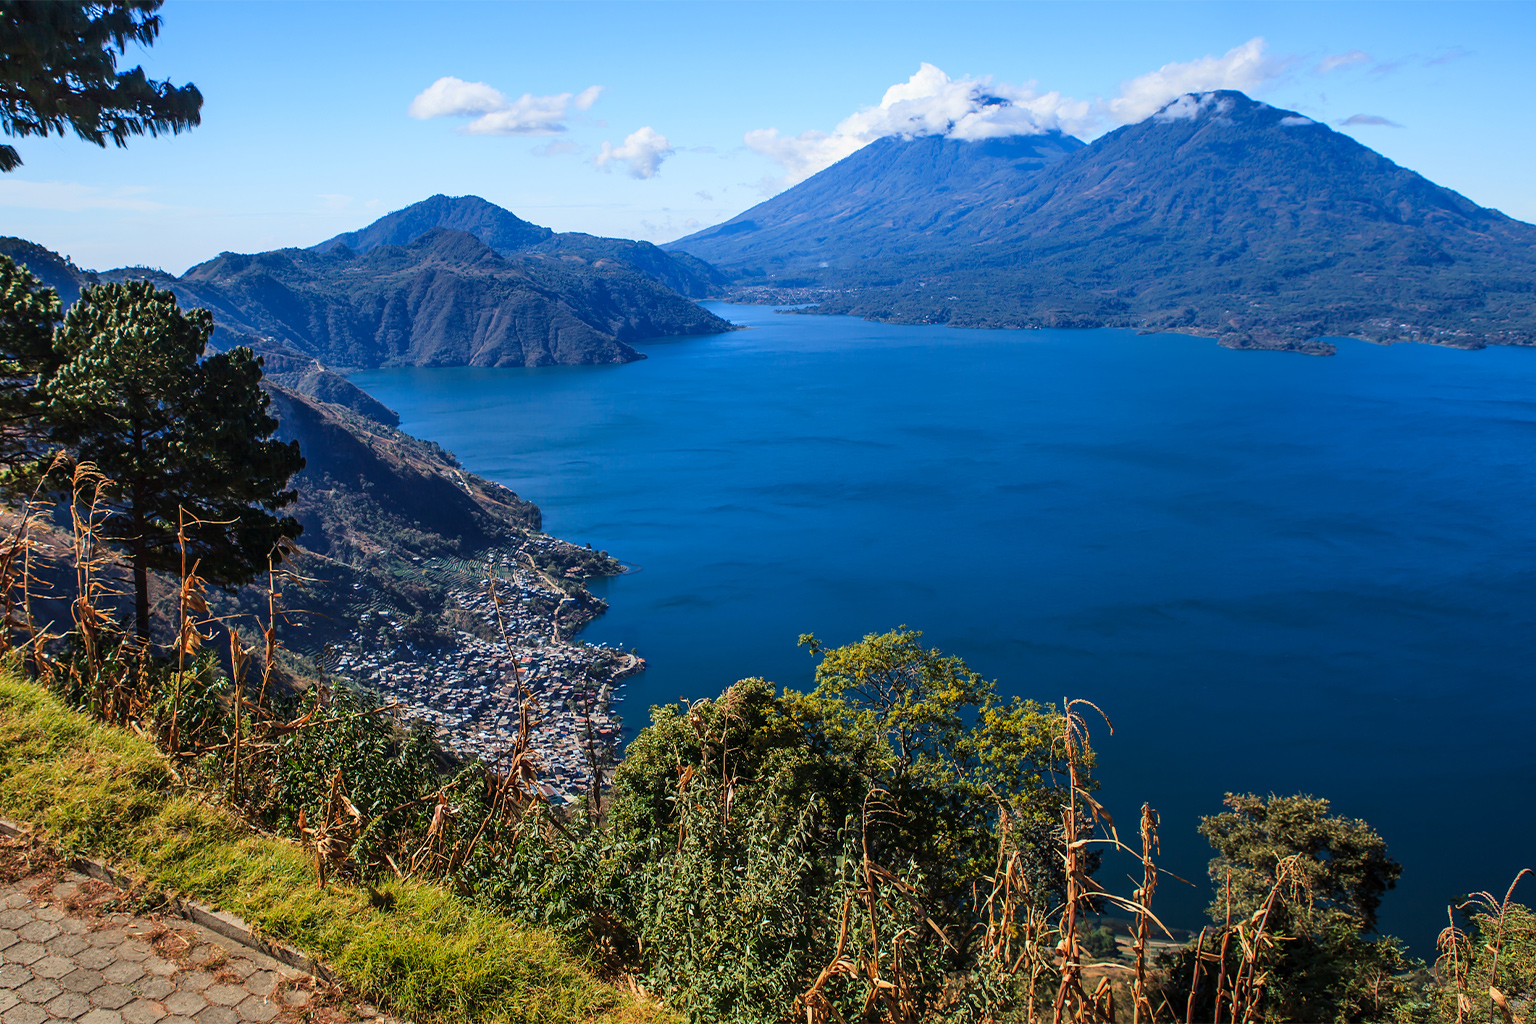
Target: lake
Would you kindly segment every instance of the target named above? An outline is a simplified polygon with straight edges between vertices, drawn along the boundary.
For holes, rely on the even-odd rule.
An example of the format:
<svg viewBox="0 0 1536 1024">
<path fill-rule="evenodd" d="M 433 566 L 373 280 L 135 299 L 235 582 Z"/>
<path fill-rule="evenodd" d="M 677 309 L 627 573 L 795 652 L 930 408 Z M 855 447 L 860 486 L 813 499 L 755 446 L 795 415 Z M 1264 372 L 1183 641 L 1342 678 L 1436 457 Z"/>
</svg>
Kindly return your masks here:
<svg viewBox="0 0 1536 1024">
<path fill-rule="evenodd" d="M 402 429 L 450 448 L 470 470 L 505 484 L 542 507 L 548 532 L 608 551 L 638 570 L 593 587 L 612 607 L 584 636 L 637 649 L 651 667 L 622 690 L 627 729 L 644 726 L 649 704 L 717 694 L 737 678 L 756 675 L 805 689 L 814 664 L 795 639 L 806 631 L 834 644 L 908 623 L 1012 692 L 1047 702 L 1086 696 L 1109 713 L 1116 730 L 1094 729 L 1105 803 L 1121 821 L 1134 821 L 1144 799 L 1163 813 L 1164 865 L 1200 887 L 1162 886 L 1156 906 L 1177 924 L 1199 925 L 1209 850 L 1194 828 L 1231 791 L 1316 794 L 1376 827 L 1406 871 L 1383 905 L 1381 925 L 1429 957 L 1448 902 L 1469 890 L 1503 890 L 1518 868 L 1536 863 L 1536 383 L 1536 351 L 1495 348 L 1474 352 L 1341 341 L 1334 358 L 1223 350 L 1209 340 L 1114 330 L 971 331 L 776 313 L 770 307 L 708 305 L 748 331 L 640 344 L 650 358 L 623 366 L 365 371 L 352 379 L 402 414 Z M 1109 863 L 1102 874 L 1112 887 L 1133 865 Z"/>
</svg>

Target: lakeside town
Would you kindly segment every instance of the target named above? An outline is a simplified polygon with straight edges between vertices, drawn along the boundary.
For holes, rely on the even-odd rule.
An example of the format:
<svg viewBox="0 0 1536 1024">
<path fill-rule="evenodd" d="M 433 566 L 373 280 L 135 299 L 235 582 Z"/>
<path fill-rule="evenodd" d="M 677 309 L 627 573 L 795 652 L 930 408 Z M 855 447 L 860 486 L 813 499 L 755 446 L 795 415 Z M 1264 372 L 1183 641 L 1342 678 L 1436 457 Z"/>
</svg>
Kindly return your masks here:
<svg viewBox="0 0 1536 1024">
<path fill-rule="evenodd" d="M 427 560 L 422 571 L 459 577 L 447 594 L 458 628 L 438 647 L 428 651 L 401 637 L 393 645 L 373 642 L 382 632 L 399 636 L 405 629 L 387 607 L 360 613 L 349 641 L 324 666 L 338 677 L 376 691 L 399 704 L 402 718 L 429 723 L 444 747 L 493 765 L 512 745 L 519 729 L 519 687 L 530 696 L 531 745 L 541 769 L 540 788 L 546 798 L 564 803 L 590 790 L 596 773 L 605 785 L 619 755 L 622 721 L 614 709 L 623 680 L 644 670 L 644 661 L 636 654 L 572 639 L 572 634 L 594 616 L 591 597 L 584 608 L 549 574 L 518 558 L 520 552 L 503 550 L 479 565 L 477 578 L 468 563 L 446 564 L 440 559 Z M 566 545 L 565 541 L 541 536 L 543 544 Z M 583 578 L 575 569 L 566 571 L 572 582 Z"/>
</svg>

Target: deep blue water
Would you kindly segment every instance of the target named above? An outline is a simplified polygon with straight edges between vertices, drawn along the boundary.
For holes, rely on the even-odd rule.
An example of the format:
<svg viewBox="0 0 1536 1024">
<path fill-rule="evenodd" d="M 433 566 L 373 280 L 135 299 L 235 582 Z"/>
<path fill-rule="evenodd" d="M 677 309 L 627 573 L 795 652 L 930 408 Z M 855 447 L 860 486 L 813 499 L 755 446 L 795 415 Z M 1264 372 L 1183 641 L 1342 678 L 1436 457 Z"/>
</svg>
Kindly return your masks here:
<svg viewBox="0 0 1536 1024">
<path fill-rule="evenodd" d="M 1312 792 L 1376 826 L 1407 870 L 1383 905 L 1382 926 L 1429 955 L 1448 901 L 1467 891 L 1501 888 L 1536 855 L 1536 351 L 1341 344 L 1333 359 L 1223 350 L 1206 340 L 1115 331 L 968 331 L 772 313 L 767 307 L 714 306 L 750 331 L 642 345 L 650 358 L 632 365 L 528 370 L 425 369 L 364 372 L 353 379 L 402 414 L 402 428 L 452 449 L 469 468 L 540 504 L 549 532 L 605 550 L 641 569 L 597 587 L 613 607 L 585 636 L 637 648 L 651 668 L 624 690 L 628 728 L 643 726 L 649 704 L 713 694 L 749 674 L 804 688 L 814 666 L 795 638 L 807 631 L 836 644 L 907 622 L 1013 692 L 1047 701 L 1087 696 L 1111 715 L 1117 731 L 1095 730 L 1107 806 L 1128 821 L 1146 799 L 1163 812 L 1165 865 L 1201 887 L 1164 886 L 1157 904 L 1178 923 L 1194 924 L 1207 897 L 1198 816 L 1220 811 L 1223 791 Z"/>
</svg>

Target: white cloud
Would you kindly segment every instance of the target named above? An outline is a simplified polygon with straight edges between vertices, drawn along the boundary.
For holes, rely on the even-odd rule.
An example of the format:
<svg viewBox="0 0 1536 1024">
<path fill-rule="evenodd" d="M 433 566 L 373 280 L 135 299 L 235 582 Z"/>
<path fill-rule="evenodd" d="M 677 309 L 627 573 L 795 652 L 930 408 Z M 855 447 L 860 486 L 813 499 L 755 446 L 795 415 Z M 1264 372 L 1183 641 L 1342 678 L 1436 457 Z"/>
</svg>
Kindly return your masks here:
<svg viewBox="0 0 1536 1024">
<path fill-rule="evenodd" d="M 548 135 L 566 132 L 567 126 L 563 123 L 572 94 L 565 93 L 556 96 L 536 97 L 527 93 L 504 109 L 489 112 L 463 126 L 460 130 L 466 134 L 477 135 Z"/>
<path fill-rule="evenodd" d="M 501 92 L 483 82 L 468 82 L 452 76 L 446 76 L 439 79 L 413 99 L 407 110 L 410 117 L 421 119 L 449 116 L 479 115 L 506 108 L 508 102 Z"/>
<path fill-rule="evenodd" d="M 1130 80 L 1123 84 L 1119 95 L 1106 104 L 1111 119 L 1123 124 L 1138 122 L 1154 114 L 1175 98 L 1188 94 L 1220 90 L 1236 90 L 1252 93 L 1282 75 L 1291 61 L 1266 57 L 1266 41 L 1261 37 L 1256 37 L 1220 57 L 1206 56 L 1192 61 L 1170 63 L 1155 71 Z"/>
<path fill-rule="evenodd" d="M 1326 74 L 1338 69 L 1371 62 L 1373 58 L 1367 53 L 1357 48 L 1346 53 L 1330 55 L 1323 58 L 1316 67 L 1316 74 Z"/>
<path fill-rule="evenodd" d="M 601 151 L 594 160 L 594 166 L 606 170 L 611 170 L 614 164 L 625 164 L 629 175 L 638 179 L 649 179 L 657 173 L 662 162 L 675 152 L 665 136 L 657 132 L 651 126 L 645 126 L 627 136 L 622 146 L 614 147 L 610 142 L 603 142 Z"/>
<path fill-rule="evenodd" d="M 474 135 L 552 135 L 568 131 L 564 121 L 571 107 L 583 111 L 591 109 L 604 87 L 592 85 L 578 94 L 567 92 L 549 96 L 535 96 L 527 92 L 516 100 L 510 100 L 498 90 L 484 82 L 469 82 L 450 76 L 439 79 L 413 99 L 406 112 L 412 117 L 422 119 L 442 117 L 470 117 L 474 119 L 459 128 L 462 133 Z"/>
<path fill-rule="evenodd" d="M 1213 111 L 1215 115 L 1225 114 L 1231 110 L 1233 105 L 1230 100 L 1220 98 L 1214 93 L 1205 93 L 1200 95 L 1190 94 L 1181 95 L 1157 110 L 1153 117 L 1157 121 L 1163 123 L 1196 118 L 1202 111 Z"/>
<path fill-rule="evenodd" d="M 39 182 L 5 178 L 0 180 L 0 206 L 14 208 L 74 212 L 99 209 L 144 212 L 164 211 L 170 209 L 167 205 L 144 198 L 149 188 L 128 186 L 110 189 L 70 182 Z"/>
<path fill-rule="evenodd" d="M 1021 86 L 995 82 L 989 77 L 953 79 L 933 64 L 924 63 L 908 81 L 889 87 L 877 106 L 866 107 L 845 118 L 831 132 L 812 130 L 785 137 L 775 128 L 756 129 L 745 134 L 746 147 L 782 166 L 785 175 L 764 180 L 760 189 L 769 194 L 793 185 L 884 136 L 942 135 L 970 140 L 1036 134 L 1058 130 L 1070 134 L 1090 132 L 1109 124 L 1143 121 L 1183 94 L 1231 89 L 1253 92 L 1282 75 L 1293 61 L 1267 57 L 1264 38 L 1256 37 L 1220 56 L 1167 64 L 1156 71 L 1124 82 L 1116 98 L 1087 101 L 1064 96 L 1057 91 L 1038 92 L 1033 82 Z"/>
<path fill-rule="evenodd" d="M 781 137 L 777 128 L 751 130 L 745 134 L 744 141 L 749 148 L 783 167 L 786 173 L 783 177 L 765 183 L 764 191 L 770 194 L 797 183 L 851 154 L 878 137 L 863 138 L 853 135 L 833 135 L 813 129 L 792 137 Z"/>
<path fill-rule="evenodd" d="M 993 82 L 990 77 L 953 79 L 935 65 L 924 62 L 909 80 L 889 87 L 878 105 L 864 108 L 844 119 L 830 133 L 812 129 L 795 136 L 782 136 L 776 128 L 756 129 L 745 134 L 746 146 L 785 167 L 785 176 L 768 184 L 781 188 L 794 184 L 884 136 L 946 135 L 965 140 L 1079 130 L 1091 112 L 1091 104 L 1063 97 L 1057 92 L 1039 94 L 1032 85 L 1019 86 Z"/>
</svg>

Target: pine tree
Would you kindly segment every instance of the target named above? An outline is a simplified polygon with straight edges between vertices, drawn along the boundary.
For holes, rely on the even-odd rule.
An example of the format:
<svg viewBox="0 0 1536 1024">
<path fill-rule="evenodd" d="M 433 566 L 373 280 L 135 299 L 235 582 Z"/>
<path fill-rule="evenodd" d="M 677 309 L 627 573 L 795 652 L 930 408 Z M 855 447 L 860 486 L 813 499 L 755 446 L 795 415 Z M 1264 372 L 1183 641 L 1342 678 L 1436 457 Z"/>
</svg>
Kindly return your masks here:
<svg viewBox="0 0 1536 1024">
<path fill-rule="evenodd" d="M 148 571 L 178 568 L 177 531 L 182 511 L 205 524 L 193 531 L 188 555 L 198 559 L 198 574 L 220 585 L 238 585 L 254 578 L 282 539 L 296 537 L 301 530 L 295 519 L 275 514 L 296 499 L 288 479 L 304 466 L 297 443 L 275 441 L 276 421 L 267 414 L 269 399 L 260 386 L 262 361 L 244 347 L 202 358 L 214 325 L 207 309 L 179 310 L 175 296 L 144 281 L 88 287 L 66 316 L 56 341 L 66 360 L 47 383 L 48 413 L 56 438 L 115 482 L 108 496 L 115 514 L 105 520 L 105 538 L 127 550 L 134 574 L 136 635 L 149 639 Z"/>
<path fill-rule="evenodd" d="M 0 133 L 14 137 L 62 135 L 70 128 L 78 137 L 104 147 L 108 138 L 121 148 L 131 135 L 176 133 L 199 124 L 202 97 L 195 86 L 150 81 L 140 66 L 118 73 L 117 60 L 131 42 L 150 47 L 159 33 L 161 0 L 111 0 L 89 3 L 54 0 L 0 0 Z M 12 171 L 23 163 L 14 147 L 0 144 L 0 172 Z"/>
<path fill-rule="evenodd" d="M 0 255 L 0 473 L 7 474 L 36 457 L 42 420 L 42 380 L 58 365 L 53 345 L 54 329 L 61 317 L 58 295 L 8 256 Z"/>
</svg>

